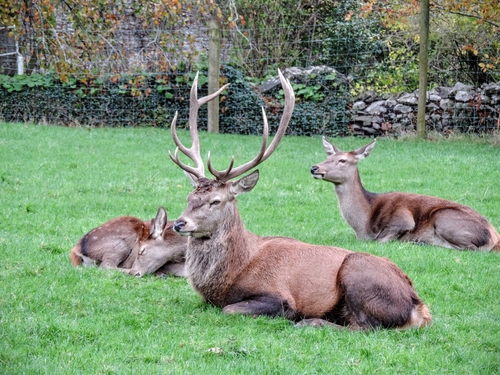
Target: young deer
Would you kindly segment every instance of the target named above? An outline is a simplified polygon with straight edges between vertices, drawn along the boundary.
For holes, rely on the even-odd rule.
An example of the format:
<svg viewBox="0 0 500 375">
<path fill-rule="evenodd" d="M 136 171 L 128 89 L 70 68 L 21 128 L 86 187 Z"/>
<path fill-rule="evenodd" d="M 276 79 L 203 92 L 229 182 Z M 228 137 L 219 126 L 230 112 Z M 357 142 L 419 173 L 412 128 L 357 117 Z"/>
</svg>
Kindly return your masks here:
<svg viewBox="0 0 500 375">
<path fill-rule="evenodd" d="M 294 321 L 300 321 L 297 325 L 331 325 L 338 328 L 365 329 L 376 327 L 393 328 L 421 327 L 431 324 L 432 318 L 426 305 L 420 300 L 409 278 L 391 260 L 364 253 L 358 253 L 340 248 L 307 244 L 292 238 L 280 237 L 261 237 L 246 230 L 237 209 L 236 197 L 253 189 L 259 178 L 258 169 L 236 181 L 228 181 L 247 172 L 264 161 L 273 153 L 284 134 L 293 111 L 295 98 L 290 83 L 278 72 L 285 95 L 285 108 L 275 137 L 267 149 L 268 131 L 267 119 L 263 109 L 264 126 L 262 146 L 257 156 L 245 164 L 233 169 L 234 157 L 226 171 L 218 171 L 213 168 L 208 154 L 207 167 L 216 179 L 206 179 L 197 130 L 197 113 L 200 105 L 215 98 L 226 86 L 209 96 L 197 100 L 197 77 L 194 81 L 191 93 L 189 122 L 192 145 L 188 150 L 179 140 L 175 128 L 177 115 L 172 122 L 171 131 L 177 148 L 174 156 L 169 153 L 173 161 L 186 172 L 195 188 L 189 195 L 187 208 L 174 223 L 174 229 L 179 233 L 189 237 L 186 259 L 186 274 L 193 288 L 208 302 L 223 309 L 223 313 L 256 315 L 283 316 Z M 192 160 L 194 167 L 185 164 L 179 160 L 178 149 Z"/>
<path fill-rule="evenodd" d="M 349 152 L 341 151 L 323 136 L 323 146 L 328 156 L 325 161 L 311 167 L 311 173 L 314 178 L 334 183 L 342 216 L 353 229 L 359 239 L 383 242 L 394 240 L 416 242 L 462 250 L 500 251 L 500 236 L 492 225 L 481 215 L 469 207 L 447 200 L 429 196 L 397 192 L 378 194 L 366 191 L 361 183 L 357 165 L 358 161 L 368 156 L 374 147 L 376 140 L 356 150 Z"/>
<path fill-rule="evenodd" d="M 159 207 L 156 217 L 149 222 L 134 217 L 126 216 L 115 218 L 94 229 L 81 238 L 73 248 L 70 255 L 71 262 L 74 266 L 87 265 L 98 265 L 104 268 L 116 268 L 131 275 L 140 276 L 151 273 L 163 274 L 167 273 L 179 276 L 185 276 L 184 271 L 185 252 L 187 247 L 187 239 L 180 236 L 172 230 L 173 223 L 167 221 L 167 213 L 163 207 Z"/>
</svg>

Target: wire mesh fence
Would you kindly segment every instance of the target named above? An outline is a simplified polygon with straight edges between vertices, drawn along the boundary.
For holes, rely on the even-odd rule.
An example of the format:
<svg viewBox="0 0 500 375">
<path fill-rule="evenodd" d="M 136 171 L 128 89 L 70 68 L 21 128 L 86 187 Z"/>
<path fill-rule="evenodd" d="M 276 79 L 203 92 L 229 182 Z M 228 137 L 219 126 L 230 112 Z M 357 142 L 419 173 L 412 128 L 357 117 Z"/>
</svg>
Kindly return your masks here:
<svg viewBox="0 0 500 375">
<path fill-rule="evenodd" d="M 220 131 L 244 134 L 259 133 L 262 125 L 260 106 L 265 106 L 272 124 L 276 125 L 281 109 L 282 94 L 279 85 L 275 85 L 278 67 L 290 79 L 296 92 L 297 104 L 289 132 L 298 135 L 373 135 L 396 134 L 414 130 L 416 125 L 418 74 L 418 42 L 398 42 L 398 35 L 386 36 L 378 26 L 360 18 L 357 24 L 339 22 L 306 28 L 240 29 L 222 30 L 220 41 L 220 84 L 230 82 L 231 86 L 220 98 Z M 74 42 L 75 28 L 62 22 L 55 39 L 62 54 L 56 55 L 41 50 L 36 35 L 25 34 L 18 40 L 2 33 L 2 54 L 20 50 L 24 57 L 27 76 L 11 76 L 16 71 L 11 54 L 9 59 L 0 57 L 0 120 L 58 124 L 69 126 L 153 126 L 168 127 L 175 111 L 179 111 L 179 125 L 187 124 L 189 90 L 195 71 L 200 70 L 200 96 L 207 91 L 209 31 L 202 23 L 193 23 L 172 29 L 134 28 L 134 24 L 127 24 L 109 34 L 93 33 L 92 40 L 96 42 L 91 53 Z M 430 51 L 427 128 L 443 132 L 491 132 L 500 130 L 500 72 L 497 66 L 487 65 L 484 56 L 493 56 L 497 51 L 467 51 L 457 45 L 443 45 Z M 54 74 L 50 68 L 65 58 L 72 73 Z M 206 116 L 202 108 L 200 128 L 206 129 Z"/>
</svg>

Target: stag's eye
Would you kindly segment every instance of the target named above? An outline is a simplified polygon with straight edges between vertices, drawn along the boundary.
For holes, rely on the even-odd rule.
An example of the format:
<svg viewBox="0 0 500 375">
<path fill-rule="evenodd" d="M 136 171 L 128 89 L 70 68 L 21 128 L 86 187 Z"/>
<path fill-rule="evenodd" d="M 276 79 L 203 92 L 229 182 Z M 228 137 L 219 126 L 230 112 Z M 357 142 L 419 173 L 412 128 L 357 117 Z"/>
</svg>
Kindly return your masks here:
<svg viewBox="0 0 500 375">
<path fill-rule="evenodd" d="M 215 206 L 220 204 L 220 200 L 215 200 L 210 203 L 210 207 Z"/>
<path fill-rule="evenodd" d="M 339 159 L 339 163 L 343 164 L 346 163 L 347 160 L 345 159 Z"/>
</svg>

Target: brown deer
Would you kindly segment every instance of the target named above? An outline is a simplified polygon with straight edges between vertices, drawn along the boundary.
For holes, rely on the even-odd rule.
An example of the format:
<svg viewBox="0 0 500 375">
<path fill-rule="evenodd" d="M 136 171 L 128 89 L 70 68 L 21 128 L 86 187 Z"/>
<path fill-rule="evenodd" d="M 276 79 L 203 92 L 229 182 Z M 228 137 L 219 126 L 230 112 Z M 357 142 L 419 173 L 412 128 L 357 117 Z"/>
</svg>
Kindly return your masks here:
<svg viewBox="0 0 500 375">
<path fill-rule="evenodd" d="M 178 276 L 185 276 L 184 269 L 185 253 L 187 246 L 187 240 L 172 230 L 173 222 L 167 222 L 167 213 L 163 207 L 159 207 L 156 217 L 149 222 L 130 216 L 123 216 L 113 219 L 94 229 L 81 238 L 70 252 L 71 263 L 75 266 L 86 265 L 97 265 L 103 268 L 115 268 L 135 276 L 142 276 L 149 273 L 166 274 L 172 274 Z"/>
<path fill-rule="evenodd" d="M 271 144 L 267 148 L 268 132 L 267 118 L 263 109 L 264 128 L 262 145 L 258 154 L 254 159 L 233 169 L 234 157 L 225 171 L 217 171 L 212 167 L 209 153 L 206 165 L 215 179 L 206 179 L 197 130 L 197 112 L 201 104 L 213 99 L 227 86 L 207 97 L 197 99 L 197 77 L 194 81 L 191 93 L 189 122 L 192 145 L 189 149 L 180 142 L 175 129 L 177 114 L 170 125 L 176 147 L 175 155 L 169 154 L 173 161 L 186 172 L 195 188 L 187 198 L 188 206 L 174 224 L 174 231 L 189 237 L 186 259 L 186 274 L 194 290 L 200 294 L 205 301 L 222 308 L 224 313 L 275 316 L 283 316 L 293 321 L 299 321 L 298 325 L 331 325 L 337 328 L 366 329 L 377 327 L 392 328 L 422 327 L 431 324 L 432 319 L 427 307 L 418 296 L 409 278 L 390 260 L 365 253 L 358 253 L 336 247 L 307 244 L 292 238 L 280 237 L 261 237 L 246 230 L 238 211 L 236 197 L 253 189 L 259 178 L 258 169 L 235 181 L 229 181 L 240 176 L 263 162 L 274 152 L 285 132 L 293 111 L 295 98 L 290 83 L 278 72 L 285 95 L 285 105 L 278 130 Z M 178 150 L 191 159 L 195 166 L 184 164 L 179 158 Z"/>
<path fill-rule="evenodd" d="M 376 140 L 354 151 L 346 152 L 340 150 L 323 136 L 323 145 L 328 159 L 311 167 L 311 173 L 314 178 L 328 181 L 334 184 L 342 216 L 353 229 L 359 239 L 383 242 L 394 240 L 422 243 L 460 250 L 471 249 L 469 250 L 500 251 L 500 236 L 492 225 L 481 215 L 469 207 L 447 200 L 429 196 L 397 192 L 393 192 L 380 194 L 369 192 L 362 186 L 357 166 L 358 162 L 368 156 L 374 148 Z"/>
</svg>

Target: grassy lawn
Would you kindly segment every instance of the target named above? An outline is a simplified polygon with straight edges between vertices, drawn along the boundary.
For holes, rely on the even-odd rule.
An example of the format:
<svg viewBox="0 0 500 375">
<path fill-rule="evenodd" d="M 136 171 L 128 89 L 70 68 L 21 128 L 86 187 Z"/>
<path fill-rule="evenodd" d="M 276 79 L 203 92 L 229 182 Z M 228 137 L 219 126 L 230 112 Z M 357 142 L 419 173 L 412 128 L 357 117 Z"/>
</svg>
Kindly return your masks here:
<svg viewBox="0 0 500 375">
<path fill-rule="evenodd" d="M 225 316 L 194 293 L 185 279 L 172 277 L 163 280 L 152 275 L 138 279 L 116 271 L 93 268 L 75 269 L 69 263 L 69 250 L 84 233 L 114 217 L 127 214 L 150 219 L 163 204 L 172 220 L 182 213 L 191 186 L 181 170 L 170 161 L 167 150 L 175 150 L 168 129 L 94 129 L 4 124 L 0 124 L 0 374 L 432 374 L 500 374 L 500 253 L 461 252 L 436 247 L 397 243 L 381 244 L 359 241 L 340 215 L 332 184 L 311 179 L 308 168 L 325 158 L 320 138 L 285 137 L 277 151 L 260 167 L 261 177 L 254 191 L 239 197 L 239 209 L 248 229 L 260 235 L 291 236 L 310 243 L 329 244 L 391 258 L 412 278 L 418 294 L 431 309 L 435 323 L 429 329 L 402 331 L 341 332 L 328 328 L 295 328 L 284 319 Z M 360 163 L 361 178 L 366 189 L 377 192 L 398 190 L 439 196 L 472 206 L 500 229 L 500 147 L 468 140 L 451 141 L 379 140 L 372 154 Z M 215 168 L 226 168 L 233 153 L 238 164 L 253 158 L 260 146 L 260 137 L 201 134 L 202 156 L 211 150 Z M 363 139 L 343 138 L 331 140 L 340 148 L 348 151 L 369 142 Z M 180 132 L 181 138 L 189 144 L 187 132 Z"/>
</svg>

